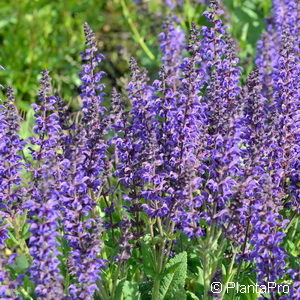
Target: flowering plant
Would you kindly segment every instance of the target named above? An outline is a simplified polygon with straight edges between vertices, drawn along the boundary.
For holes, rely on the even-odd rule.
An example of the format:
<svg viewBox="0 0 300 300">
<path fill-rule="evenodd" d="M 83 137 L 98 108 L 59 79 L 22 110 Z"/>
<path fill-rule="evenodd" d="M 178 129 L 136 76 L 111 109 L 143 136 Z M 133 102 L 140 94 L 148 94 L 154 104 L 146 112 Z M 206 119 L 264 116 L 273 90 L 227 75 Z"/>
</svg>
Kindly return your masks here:
<svg viewBox="0 0 300 300">
<path fill-rule="evenodd" d="M 208 26 L 193 25 L 188 35 L 180 28 L 175 17 L 168 18 L 159 37 L 162 56 L 162 66 L 157 78 L 150 82 L 146 70 L 140 67 L 133 57 L 130 62 L 131 76 L 126 91 L 105 91 L 101 63 L 104 57 L 99 53 L 95 36 L 88 24 L 84 25 L 86 48 L 81 54 L 82 60 L 80 95 L 82 102 L 80 117 L 74 120 L 61 97 L 53 91 L 48 70 L 44 70 L 41 77 L 38 103 L 34 104 L 35 122 L 31 137 L 25 141 L 19 137 L 19 119 L 12 88 L 7 88 L 7 96 L 0 109 L 0 299 L 171 299 L 300 299 L 299 244 L 299 160 L 300 115 L 299 111 L 300 69 L 300 4 L 295 0 L 274 0 L 272 18 L 258 45 L 255 69 L 249 74 L 246 84 L 241 84 L 241 72 L 235 44 L 222 20 L 222 9 L 213 1 L 204 15 Z M 264 286 L 270 283 L 288 285 L 288 289 L 256 290 L 252 293 L 231 288 L 233 283 Z M 216 291 L 211 288 L 217 282 L 224 288 Z M 105 105 L 108 98 L 112 105 Z"/>
</svg>

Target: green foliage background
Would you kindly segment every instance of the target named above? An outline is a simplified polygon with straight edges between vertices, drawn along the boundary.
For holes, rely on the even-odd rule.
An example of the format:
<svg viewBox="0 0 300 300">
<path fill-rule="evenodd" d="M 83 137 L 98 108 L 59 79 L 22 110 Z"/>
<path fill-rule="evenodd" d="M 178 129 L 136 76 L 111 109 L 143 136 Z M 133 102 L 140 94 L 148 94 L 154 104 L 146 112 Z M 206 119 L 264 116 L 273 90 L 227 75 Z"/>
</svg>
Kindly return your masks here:
<svg viewBox="0 0 300 300">
<path fill-rule="evenodd" d="M 38 85 L 39 74 L 43 68 L 48 68 L 54 80 L 54 84 L 66 100 L 71 103 L 75 111 L 78 106 L 77 96 L 80 83 L 78 76 L 80 69 L 80 57 L 79 52 L 84 48 L 83 24 L 86 20 L 97 34 L 100 49 L 106 57 L 103 67 L 107 74 L 107 84 L 122 88 L 126 86 L 128 75 L 128 61 L 131 56 L 135 56 L 140 63 L 149 69 L 152 78 L 159 67 L 159 47 L 157 43 L 157 37 L 163 21 L 170 12 L 162 0 L 140 1 L 144 3 L 138 6 L 131 0 L 0 0 L 0 65 L 4 66 L 5 70 L 0 72 L 0 81 L 2 85 L 12 85 L 17 93 L 17 104 L 21 112 L 30 112 L 30 104 L 36 100 Z M 246 71 L 251 68 L 253 59 L 255 55 L 255 44 L 264 28 L 264 19 L 269 13 L 271 5 L 271 0 L 224 0 L 225 18 L 233 35 L 237 40 L 241 50 L 242 65 L 246 67 Z M 197 4 L 197 0 L 185 0 L 183 8 L 178 9 L 173 12 L 180 17 L 182 25 L 187 31 L 192 22 L 201 25 L 204 21 L 202 16 L 205 6 Z"/>
</svg>

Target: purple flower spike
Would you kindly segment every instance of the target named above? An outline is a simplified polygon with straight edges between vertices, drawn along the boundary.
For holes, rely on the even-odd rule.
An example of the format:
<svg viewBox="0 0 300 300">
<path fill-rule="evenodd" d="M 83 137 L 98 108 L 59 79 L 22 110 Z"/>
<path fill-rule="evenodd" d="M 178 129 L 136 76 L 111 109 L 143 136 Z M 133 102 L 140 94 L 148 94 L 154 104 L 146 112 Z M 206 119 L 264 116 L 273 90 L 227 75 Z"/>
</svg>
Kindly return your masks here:
<svg viewBox="0 0 300 300">
<path fill-rule="evenodd" d="M 103 72 L 96 70 L 103 57 L 98 51 L 94 34 L 87 23 L 84 28 L 86 39 L 86 49 L 82 54 L 83 66 L 80 75 L 82 81 L 81 92 L 83 117 L 82 122 L 75 130 L 71 129 L 66 139 L 70 141 L 65 157 L 60 161 L 61 181 L 61 201 L 63 218 L 64 236 L 71 250 L 68 256 L 68 270 L 73 279 L 68 289 L 71 299 L 93 299 L 93 295 L 98 288 L 97 283 L 101 278 L 101 273 L 105 266 L 106 261 L 99 258 L 101 246 L 102 221 L 92 213 L 98 202 L 98 199 L 105 184 L 105 175 L 107 171 L 106 154 L 107 145 L 103 137 L 106 132 L 109 121 L 108 117 L 104 116 L 105 110 L 102 104 L 104 86 L 101 82 Z"/>
<path fill-rule="evenodd" d="M 56 112 L 57 98 L 50 95 L 51 91 L 51 84 L 48 70 L 42 71 L 41 87 L 39 91 L 39 105 L 33 105 L 35 112 L 35 123 L 34 130 L 36 137 L 29 139 L 35 148 L 30 148 L 33 160 L 30 170 L 33 180 L 29 183 L 28 194 L 30 198 L 25 202 L 23 207 L 28 210 L 31 236 L 29 240 L 29 250 L 33 260 L 30 269 L 30 273 L 32 280 L 36 283 L 35 292 L 38 298 L 43 299 L 50 296 L 57 299 L 63 299 L 64 295 L 62 282 L 63 278 L 60 272 L 58 256 L 61 254 L 58 249 L 59 244 L 57 239 L 60 235 L 58 229 L 58 219 L 60 215 L 58 208 L 59 192 L 59 175 L 57 172 L 58 157 L 57 152 L 60 148 L 60 140 L 61 128 L 59 122 L 59 118 Z"/>
</svg>

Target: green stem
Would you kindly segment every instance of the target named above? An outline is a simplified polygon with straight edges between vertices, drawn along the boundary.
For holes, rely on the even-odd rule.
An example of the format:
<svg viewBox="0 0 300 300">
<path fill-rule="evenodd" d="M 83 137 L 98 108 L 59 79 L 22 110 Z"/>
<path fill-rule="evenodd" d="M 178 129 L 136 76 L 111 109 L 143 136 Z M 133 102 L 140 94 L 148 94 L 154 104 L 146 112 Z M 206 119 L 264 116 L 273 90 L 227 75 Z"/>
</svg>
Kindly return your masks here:
<svg viewBox="0 0 300 300">
<path fill-rule="evenodd" d="M 125 17 L 133 33 L 138 42 L 144 51 L 151 60 L 155 60 L 155 56 L 153 55 L 151 51 L 145 43 L 142 37 L 139 33 L 131 17 L 128 9 L 126 5 L 125 0 L 120 0 L 122 6 L 123 12 L 124 17 Z"/>
<path fill-rule="evenodd" d="M 152 300 L 160 300 L 160 291 L 159 293 L 160 285 L 160 276 L 163 271 L 165 265 L 164 262 L 165 255 L 164 254 L 165 243 L 166 243 L 165 239 L 163 239 L 163 228 L 162 223 L 160 217 L 157 217 L 157 224 L 159 232 L 159 234 L 162 239 L 162 240 L 159 245 L 158 250 L 159 251 L 154 251 L 155 256 L 156 275 L 154 279 L 153 287 L 152 292 Z"/>
<path fill-rule="evenodd" d="M 233 269 L 234 264 L 236 256 L 237 253 L 235 252 L 233 256 L 228 270 L 226 276 L 223 286 L 222 291 L 221 298 L 223 298 L 226 292 L 229 281 L 231 280 L 233 276 L 235 271 Z"/>
<path fill-rule="evenodd" d="M 217 247 L 219 239 L 222 235 L 222 230 L 217 230 L 215 222 L 213 222 L 211 227 L 205 240 L 204 243 L 199 243 L 203 254 L 202 263 L 203 261 L 203 273 L 204 295 L 204 300 L 209 300 L 210 298 L 209 294 L 211 282 L 212 278 L 217 270 L 219 263 L 221 257 L 224 251 L 224 248 L 226 244 L 226 239 L 223 238 L 220 245 Z"/>
<path fill-rule="evenodd" d="M 189 27 L 193 26 L 192 25 L 193 15 L 192 10 L 192 6 L 190 0 L 186 0 L 186 14 L 188 19 Z"/>
<path fill-rule="evenodd" d="M 153 289 L 152 294 L 152 300 L 160 300 L 160 295 L 159 291 L 160 287 L 160 279 L 156 278 L 154 281 Z"/>
<path fill-rule="evenodd" d="M 294 220 L 297 215 L 297 211 L 295 211 L 290 219 L 289 223 L 288 224 L 285 229 L 285 232 L 289 232 L 288 231 L 292 224 Z"/>
<path fill-rule="evenodd" d="M 163 270 L 164 270 L 166 265 L 168 261 L 169 256 L 172 248 L 173 240 L 169 240 L 169 242 L 165 256 L 165 259 L 163 263 Z M 171 229 L 167 232 L 170 234 L 173 234 L 175 226 L 175 224 L 176 223 L 172 222 L 170 228 Z"/>
<path fill-rule="evenodd" d="M 154 261 L 156 261 L 156 250 L 154 240 L 155 235 L 154 237 L 154 235 L 153 224 L 151 220 L 149 220 L 149 229 L 151 237 L 151 241 L 153 257 Z"/>
<path fill-rule="evenodd" d="M 209 300 L 209 295 L 208 295 L 210 284 L 211 278 L 210 280 L 209 263 L 209 256 L 206 252 L 203 258 L 203 275 L 204 293 L 204 300 Z"/>
<path fill-rule="evenodd" d="M 101 298 L 101 300 L 110 300 L 110 298 L 106 292 L 106 290 L 104 284 L 100 283 L 98 283 L 99 288 L 98 291 L 99 294 Z"/>
<path fill-rule="evenodd" d="M 110 221 L 111 229 L 112 238 L 113 242 L 117 242 L 116 241 L 114 233 L 113 220 L 112 214 L 113 213 L 109 212 L 109 217 Z M 107 208 L 109 208 L 109 206 L 110 206 L 108 201 L 105 195 L 103 195 L 103 198 Z"/>
<path fill-rule="evenodd" d="M 118 264 L 116 272 L 114 272 L 113 277 L 114 277 L 113 280 L 112 292 L 111 293 L 113 299 L 115 296 L 116 289 L 118 284 L 118 280 L 120 271 L 120 264 Z"/>
<path fill-rule="evenodd" d="M 33 300 L 33 299 L 23 287 L 21 287 L 20 290 L 22 294 L 27 298 L 24 299 L 32 300 Z"/>
<path fill-rule="evenodd" d="M 154 282 L 152 292 L 152 300 L 160 300 L 160 291 L 159 293 L 160 287 L 160 277 L 162 270 L 164 258 L 163 250 L 164 248 L 164 244 L 163 242 L 159 248 L 158 253 L 156 257 L 156 275 L 154 279 Z"/>
<path fill-rule="evenodd" d="M 163 264 L 165 255 L 164 254 L 165 241 L 164 241 L 160 244 L 159 249 L 156 258 L 156 276 L 154 280 L 153 290 L 152 293 L 152 300 L 160 300 L 160 295 L 159 291 L 160 287 L 160 276 L 163 271 Z"/>
</svg>

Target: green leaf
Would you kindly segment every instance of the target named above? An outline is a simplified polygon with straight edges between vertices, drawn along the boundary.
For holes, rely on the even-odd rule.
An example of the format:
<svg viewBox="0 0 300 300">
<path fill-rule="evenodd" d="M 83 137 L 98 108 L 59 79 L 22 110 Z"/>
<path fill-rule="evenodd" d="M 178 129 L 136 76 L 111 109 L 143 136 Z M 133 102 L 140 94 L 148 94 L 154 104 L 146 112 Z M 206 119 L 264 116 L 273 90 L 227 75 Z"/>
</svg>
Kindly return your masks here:
<svg viewBox="0 0 300 300">
<path fill-rule="evenodd" d="M 198 283 L 202 286 L 204 286 L 204 282 L 203 269 L 199 267 L 197 267 L 198 272 L 197 273 L 198 277 L 197 275 L 197 283 Z"/>
<path fill-rule="evenodd" d="M 242 7 L 241 10 L 246 13 L 249 17 L 253 19 L 257 19 L 258 17 L 257 13 L 251 9 L 250 9 L 246 7 Z"/>
<path fill-rule="evenodd" d="M 114 295 L 113 300 L 121 300 L 122 298 L 123 289 L 125 280 L 121 280 L 118 284 Z"/>
<path fill-rule="evenodd" d="M 29 267 L 29 264 L 27 260 L 25 255 L 21 254 L 20 255 L 16 257 L 15 262 L 15 269 L 17 272 L 21 272 L 25 270 Z"/>
<path fill-rule="evenodd" d="M 227 272 L 227 270 L 225 265 L 223 263 L 222 266 L 222 273 L 225 279 Z"/>
<path fill-rule="evenodd" d="M 298 256 L 300 253 L 300 251 L 296 244 L 290 240 L 285 241 L 287 242 L 288 249 L 290 254 L 295 257 L 299 257 Z"/>
<path fill-rule="evenodd" d="M 180 293 L 180 299 L 185 299 L 186 295 L 185 293 L 181 295 L 181 293 L 184 287 L 187 274 L 187 252 L 181 252 L 174 257 L 170 259 L 166 266 L 166 271 L 164 272 L 164 276 L 161 281 L 160 290 L 160 299 L 168 299 L 172 298 L 176 295 L 177 299 Z"/>
<path fill-rule="evenodd" d="M 241 298 L 241 299 L 248 300 L 257 300 L 259 296 L 259 294 L 254 292 L 255 293 L 251 293 L 252 292 L 248 293 L 239 293 L 239 294 Z M 242 284 L 246 285 L 247 286 L 255 286 L 256 282 L 255 282 L 250 278 L 246 278 L 244 279 Z"/>
<path fill-rule="evenodd" d="M 14 234 L 10 232 L 8 232 L 8 235 L 9 237 L 13 242 L 14 243 L 17 245 L 19 244 L 19 242 L 16 238 Z"/>
<path fill-rule="evenodd" d="M 29 231 L 30 227 L 30 224 L 29 223 L 25 223 L 22 229 L 22 235 L 21 235 L 24 240 L 25 240 L 29 237 L 30 233 Z"/>
<path fill-rule="evenodd" d="M 145 273 L 150 277 L 153 278 L 157 275 L 156 274 L 154 267 L 154 263 L 153 254 L 152 254 L 150 245 L 145 243 L 142 243 L 141 249 L 142 251 L 143 261 L 143 265 Z"/>
<path fill-rule="evenodd" d="M 186 292 L 186 293 L 188 297 L 188 299 L 195 300 L 201 300 L 197 297 L 199 296 L 196 296 L 193 292 L 189 291 Z"/>
<path fill-rule="evenodd" d="M 123 299 L 126 300 L 130 300 L 134 299 L 138 300 L 141 299 L 141 295 L 139 291 L 139 287 L 138 283 L 134 282 L 126 281 L 123 284 Z"/>
<path fill-rule="evenodd" d="M 249 27 L 249 23 L 245 23 L 242 29 L 242 33 L 241 38 L 242 41 L 246 41 L 247 39 L 248 31 Z"/>
</svg>

